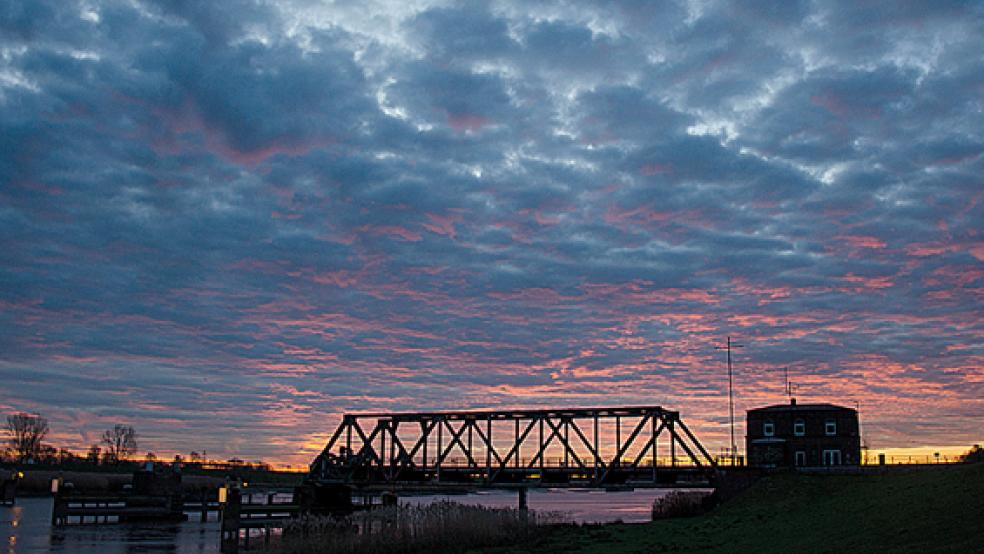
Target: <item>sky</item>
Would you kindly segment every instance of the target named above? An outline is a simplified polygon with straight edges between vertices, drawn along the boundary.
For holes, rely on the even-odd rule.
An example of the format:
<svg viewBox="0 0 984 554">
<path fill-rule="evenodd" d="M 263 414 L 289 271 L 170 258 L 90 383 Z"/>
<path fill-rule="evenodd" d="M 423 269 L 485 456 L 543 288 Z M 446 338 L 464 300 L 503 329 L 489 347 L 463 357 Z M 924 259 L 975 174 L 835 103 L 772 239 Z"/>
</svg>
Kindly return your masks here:
<svg viewBox="0 0 984 554">
<path fill-rule="evenodd" d="M 745 346 L 734 351 L 736 412 L 785 401 L 783 368 L 787 368 L 799 402 L 829 402 L 861 408 L 865 442 L 875 449 L 970 444 L 984 440 L 984 9 L 979 2 L 778 1 L 774 2 L 543 2 L 319 1 L 6 0 L 0 14 L 0 412 L 37 412 L 51 421 L 51 443 L 82 450 L 117 422 L 135 426 L 143 450 L 305 464 L 322 448 L 343 413 L 363 411 L 657 405 L 676 410 L 712 452 L 728 444 L 726 336 Z"/>
</svg>

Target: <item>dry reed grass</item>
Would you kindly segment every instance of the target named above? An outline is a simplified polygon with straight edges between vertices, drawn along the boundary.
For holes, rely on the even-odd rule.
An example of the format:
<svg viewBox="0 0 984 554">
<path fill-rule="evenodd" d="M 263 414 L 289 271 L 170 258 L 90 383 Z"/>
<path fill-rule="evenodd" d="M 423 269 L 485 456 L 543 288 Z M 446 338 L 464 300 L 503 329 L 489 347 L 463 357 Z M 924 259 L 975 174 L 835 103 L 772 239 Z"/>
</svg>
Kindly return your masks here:
<svg viewBox="0 0 984 554">
<path fill-rule="evenodd" d="M 524 512 L 517 509 L 480 507 L 444 501 L 426 505 L 407 505 L 379 509 L 338 519 L 328 517 L 306 516 L 290 523 L 279 540 L 268 546 L 267 552 L 282 554 L 311 554 L 329 552 L 336 554 L 376 554 L 457 553 L 476 548 L 509 545 L 531 540 L 536 534 L 537 526 L 545 522 L 533 512 Z"/>
<path fill-rule="evenodd" d="M 687 517 L 699 515 L 707 511 L 710 500 L 710 493 L 699 491 L 689 491 L 675 490 L 655 499 L 652 508 L 652 520 L 680 517 Z"/>
</svg>

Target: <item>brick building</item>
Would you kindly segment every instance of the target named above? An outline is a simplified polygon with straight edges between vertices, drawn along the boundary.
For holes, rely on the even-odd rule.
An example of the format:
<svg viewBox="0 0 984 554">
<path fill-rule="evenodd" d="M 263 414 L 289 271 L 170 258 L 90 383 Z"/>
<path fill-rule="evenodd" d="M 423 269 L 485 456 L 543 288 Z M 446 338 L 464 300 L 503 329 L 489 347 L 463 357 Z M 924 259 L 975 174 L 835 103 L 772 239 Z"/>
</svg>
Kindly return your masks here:
<svg viewBox="0 0 984 554">
<path fill-rule="evenodd" d="M 855 409 L 828 404 L 798 404 L 794 398 L 790 403 L 754 409 L 747 412 L 747 451 L 749 465 L 770 467 L 789 466 L 813 466 L 858 465 L 861 460 L 859 425 L 858 415 Z"/>
</svg>

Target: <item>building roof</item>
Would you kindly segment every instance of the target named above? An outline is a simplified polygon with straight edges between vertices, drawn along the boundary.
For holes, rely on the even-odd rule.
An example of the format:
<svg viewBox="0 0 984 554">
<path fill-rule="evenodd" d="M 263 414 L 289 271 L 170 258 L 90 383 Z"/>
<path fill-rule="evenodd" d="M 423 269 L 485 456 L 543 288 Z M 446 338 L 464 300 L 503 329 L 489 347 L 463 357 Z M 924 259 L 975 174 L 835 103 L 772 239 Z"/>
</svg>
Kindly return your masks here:
<svg viewBox="0 0 984 554">
<path fill-rule="evenodd" d="M 795 402 L 791 404 L 780 404 L 748 410 L 748 413 L 773 412 L 790 412 L 794 411 L 798 412 L 815 411 L 848 411 L 855 412 L 854 408 L 839 406 L 827 403 L 801 404 Z"/>
</svg>

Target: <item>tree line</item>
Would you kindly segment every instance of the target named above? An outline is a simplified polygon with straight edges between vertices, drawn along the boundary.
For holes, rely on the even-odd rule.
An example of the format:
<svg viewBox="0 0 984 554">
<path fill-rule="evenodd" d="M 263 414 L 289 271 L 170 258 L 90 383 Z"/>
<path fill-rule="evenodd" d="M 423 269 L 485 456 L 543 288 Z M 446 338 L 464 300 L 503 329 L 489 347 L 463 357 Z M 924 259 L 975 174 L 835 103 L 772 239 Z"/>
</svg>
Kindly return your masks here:
<svg viewBox="0 0 984 554">
<path fill-rule="evenodd" d="M 7 448 L 3 457 L 20 463 L 62 463 L 70 461 L 78 461 L 79 457 L 64 448 L 60 449 L 44 442 L 50 431 L 48 420 L 42 416 L 21 413 L 7 415 L 4 429 L 7 435 Z M 118 424 L 102 433 L 100 442 L 91 446 L 84 460 L 95 463 L 115 464 L 127 460 L 137 452 L 137 433 L 131 425 Z"/>
<path fill-rule="evenodd" d="M 83 463 L 91 465 L 114 465 L 128 461 L 141 461 L 134 459 L 138 446 L 138 434 L 131 425 L 117 424 L 103 432 L 99 442 L 92 444 L 84 455 L 78 455 L 64 448 L 57 448 L 45 442 L 50 432 L 49 421 L 42 416 L 23 413 L 7 414 L 4 430 L 7 436 L 5 443 L 6 447 L 0 450 L 0 462 L 4 461 L 17 463 L 50 465 L 72 463 Z M 192 467 L 201 466 L 232 468 L 240 468 L 267 471 L 272 469 L 270 465 L 262 461 L 249 462 L 236 458 L 221 462 L 209 460 L 205 451 L 200 452 L 192 451 L 187 458 L 177 454 L 171 463 Z M 157 461 L 156 455 L 152 452 L 147 452 L 142 461 Z"/>
</svg>

